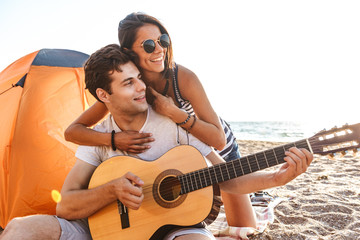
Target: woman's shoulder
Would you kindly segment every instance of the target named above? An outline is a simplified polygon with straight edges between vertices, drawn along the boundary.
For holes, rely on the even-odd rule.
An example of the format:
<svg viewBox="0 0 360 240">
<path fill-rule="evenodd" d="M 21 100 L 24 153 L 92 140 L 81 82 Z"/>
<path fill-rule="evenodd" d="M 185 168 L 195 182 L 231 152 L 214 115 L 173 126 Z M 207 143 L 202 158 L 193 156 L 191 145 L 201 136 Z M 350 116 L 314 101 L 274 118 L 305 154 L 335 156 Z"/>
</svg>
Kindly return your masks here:
<svg viewBox="0 0 360 240">
<path fill-rule="evenodd" d="M 180 91 L 183 98 L 188 100 L 191 101 L 196 94 L 204 91 L 201 82 L 193 71 L 181 65 L 178 65 L 178 83 L 179 91 Z"/>
<path fill-rule="evenodd" d="M 201 85 L 200 81 L 195 73 L 191 70 L 184 66 L 178 64 L 178 76 L 177 76 L 179 87 L 182 91 L 184 88 L 189 89 L 189 87 L 193 87 L 197 88 L 197 85 Z"/>
<path fill-rule="evenodd" d="M 193 71 L 186 67 L 182 65 L 178 64 L 177 63 L 178 71 L 178 77 L 181 78 L 179 77 L 190 78 L 196 78 L 197 80 L 197 77 L 195 73 Z"/>
</svg>

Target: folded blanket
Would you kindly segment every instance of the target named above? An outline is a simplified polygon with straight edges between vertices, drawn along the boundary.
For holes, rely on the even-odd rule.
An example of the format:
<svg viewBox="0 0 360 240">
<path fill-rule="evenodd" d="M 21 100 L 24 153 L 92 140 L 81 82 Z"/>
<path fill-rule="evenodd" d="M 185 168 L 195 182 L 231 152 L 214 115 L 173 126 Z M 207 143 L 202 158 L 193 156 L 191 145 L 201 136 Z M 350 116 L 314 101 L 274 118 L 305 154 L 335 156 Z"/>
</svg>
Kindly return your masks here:
<svg viewBox="0 0 360 240">
<path fill-rule="evenodd" d="M 257 224 L 256 228 L 246 227 L 236 227 L 228 226 L 225 215 L 224 206 L 221 206 L 219 215 L 214 222 L 206 227 L 215 235 L 216 239 L 223 240 L 239 240 L 248 239 L 248 236 L 258 234 L 263 232 L 270 223 L 273 223 L 274 219 L 274 208 L 282 201 L 286 199 L 272 196 L 266 192 L 257 192 L 250 195 L 252 205 L 256 215 Z"/>
</svg>

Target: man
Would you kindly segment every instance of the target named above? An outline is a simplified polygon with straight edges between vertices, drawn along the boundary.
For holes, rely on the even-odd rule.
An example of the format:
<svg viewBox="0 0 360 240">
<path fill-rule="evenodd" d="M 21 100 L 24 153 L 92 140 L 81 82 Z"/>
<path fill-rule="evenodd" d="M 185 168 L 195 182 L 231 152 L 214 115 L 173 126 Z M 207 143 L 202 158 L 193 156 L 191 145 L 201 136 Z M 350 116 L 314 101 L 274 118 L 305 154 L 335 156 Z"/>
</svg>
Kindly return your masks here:
<svg viewBox="0 0 360 240">
<path fill-rule="evenodd" d="M 97 131 L 107 132 L 131 130 L 149 132 L 153 133 L 155 140 L 147 151 L 134 156 L 146 161 L 155 160 L 172 148 L 180 144 L 189 144 L 194 146 L 213 164 L 224 162 L 211 148 L 184 131 L 169 119 L 156 113 L 147 105 L 145 94 L 146 87 L 141 78 L 140 72 L 130 60 L 128 56 L 122 53 L 118 45 L 113 44 L 100 49 L 91 56 L 85 65 L 85 79 L 87 88 L 97 99 L 105 104 L 112 115 L 96 127 Z M 127 155 L 126 153 L 109 147 L 98 147 L 80 146 L 76 153 L 77 161 L 65 181 L 61 193 L 62 199 L 57 206 L 57 216 L 37 215 L 14 219 L 9 223 L 0 240 L 13 239 L 91 239 L 86 219 L 97 211 L 114 202 L 119 200 L 127 207 L 135 210 L 140 208 L 144 197 L 142 187 L 145 183 L 130 171 L 120 177 L 93 189 L 88 189 L 88 184 L 93 173 L 99 164 L 114 156 Z M 285 184 L 305 171 L 311 162 L 313 157 L 307 150 L 292 148 L 286 154 L 286 163 L 278 170 L 274 172 L 259 172 L 251 174 L 220 184 L 221 189 L 229 192 L 248 193 Z M 210 232 L 203 228 L 189 228 L 187 229 L 178 229 L 170 233 L 165 239 L 191 239 L 204 240 L 215 239 Z"/>
</svg>

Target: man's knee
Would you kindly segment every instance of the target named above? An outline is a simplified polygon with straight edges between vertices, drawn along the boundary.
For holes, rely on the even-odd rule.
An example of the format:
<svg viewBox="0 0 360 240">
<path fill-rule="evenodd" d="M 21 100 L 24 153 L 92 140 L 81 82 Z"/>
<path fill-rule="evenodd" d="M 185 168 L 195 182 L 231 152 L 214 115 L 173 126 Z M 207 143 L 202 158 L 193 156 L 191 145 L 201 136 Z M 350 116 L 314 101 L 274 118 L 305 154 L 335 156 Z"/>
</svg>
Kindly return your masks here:
<svg viewBox="0 0 360 240">
<path fill-rule="evenodd" d="M 23 229 L 21 228 L 22 218 L 23 217 L 17 217 L 15 218 L 14 218 L 9 222 L 4 230 L 4 234 L 6 232 L 10 232 L 17 229 L 19 230 Z"/>
<path fill-rule="evenodd" d="M 9 229 L 9 230 L 13 229 L 17 229 L 18 230 L 23 229 L 29 226 L 33 226 L 38 224 L 40 222 L 37 222 L 43 218 L 47 218 L 51 216 L 45 215 L 29 215 L 31 216 L 17 217 L 12 219 L 8 224 L 6 228 L 6 230 Z M 47 220 L 45 220 L 41 222 L 45 222 Z"/>
<path fill-rule="evenodd" d="M 17 218 L 12 219 L 7 225 L 2 234 L 1 240 L 2 239 L 7 239 L 16 238 L 16 236 L 21 236 L 22 234 L 21 232 L 25 230 L 26 231 L 21 225 L 22 225 L 22 221 L 23 222 L 21 217 L 17 217 Z"/>
<path fill-rule="evenodd" d="M 30 215 L 32 216 L 19 217 L 12 219 L 8 224 L 2 234 L 4 238 L 2 239 L 20 239 L 24 238 L 31 239 L 39 239 L 39 237 L 43 237 L 44 240 L 50 236 L 52 237 L 49 239 L 59 239 L 60 235 L 60 226 L 57 220 L 54 216 L 48 215 Z"/>
</svg>

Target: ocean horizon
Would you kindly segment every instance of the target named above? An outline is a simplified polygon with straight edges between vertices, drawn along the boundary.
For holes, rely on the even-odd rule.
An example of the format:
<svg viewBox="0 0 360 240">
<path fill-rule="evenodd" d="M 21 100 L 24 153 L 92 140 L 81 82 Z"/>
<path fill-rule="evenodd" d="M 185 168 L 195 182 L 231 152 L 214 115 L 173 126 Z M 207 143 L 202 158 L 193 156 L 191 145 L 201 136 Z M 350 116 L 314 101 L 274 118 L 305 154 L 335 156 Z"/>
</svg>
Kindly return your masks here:
<svg viewBox="0 0 360 240">
<path fill-rule="evenodd" d="M 336 125 L 325 124 L 317 123 L 310 123 L 287 121 L 229 121 L 230 126 L 233 131 L 235 136 L 237 140 L 248 140 L 261 141 L 284 142 L 292 142 L 310 137 L 324 129 L 329 129 L 336 126 Z M 337 127 L 343 126 L 338 124 Z"/>
</svg>

